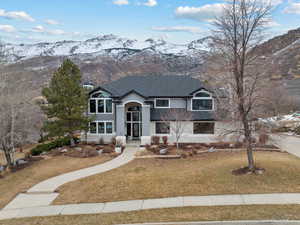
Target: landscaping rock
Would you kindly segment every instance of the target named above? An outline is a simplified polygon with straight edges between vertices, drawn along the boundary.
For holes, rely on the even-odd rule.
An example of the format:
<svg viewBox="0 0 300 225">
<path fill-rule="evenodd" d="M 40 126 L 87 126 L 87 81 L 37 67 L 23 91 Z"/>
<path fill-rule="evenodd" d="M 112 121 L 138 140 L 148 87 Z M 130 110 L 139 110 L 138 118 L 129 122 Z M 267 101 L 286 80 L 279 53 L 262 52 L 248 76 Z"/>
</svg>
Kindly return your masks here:
<svg viewBox="0 0 300 225">
<path fill-rule="evenodd" d="M 216 148 L 212 147 L 208 149 L 208 152 L 212 153 L 217 151 L 214 149 Z"/>
<path fill-rule="evenodd" d="M 99 149 L 101 150 L 97 150 L 99 156 L 100 155 L 103 153 L 103 149 Z"/>
<path fill-rule="evenodd" d="M 61 153 L 65 153 L 68 152 L 68 149 L 64 149 L 60 150 Z"/>
<path fill-rule="evenodd" d="M 162 149 L 159 151 L 160 155 L 166 155 L 168 153 L 168 149 Z"/>
<path fill-rule="evenodd" d="M 122 148 L 120 147 L 115 147 L 115 152 L 118 154 L 122 153 Z"/>
<path fill-rule="evenodd" d="M 23 165 L 28 163 L 29 162 L 22 159 L 20 159 L 16 161 L 16 164 L 19 165 Z"/>
</svg>

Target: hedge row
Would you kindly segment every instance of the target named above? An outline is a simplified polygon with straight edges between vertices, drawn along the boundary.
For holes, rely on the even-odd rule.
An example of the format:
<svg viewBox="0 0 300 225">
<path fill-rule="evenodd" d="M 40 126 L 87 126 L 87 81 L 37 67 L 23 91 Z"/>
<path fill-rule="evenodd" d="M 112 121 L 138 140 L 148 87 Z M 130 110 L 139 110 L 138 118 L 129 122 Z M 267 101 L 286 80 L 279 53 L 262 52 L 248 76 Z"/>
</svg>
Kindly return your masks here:
<svg viewBox="0 0 300 225">
<path fill-rule="evenodd" d="M 31 155 L 35 156 L 39 155 L 44 152 L 48 152 L 53 149 L 65 146 L 69 146 L 71 142 L 69 137 L 63 137 L 65 138 L 60 138 L 48 143 L 42 144 L 41 144 L 37 146 L 31 150 Z M 79 140 L 75 138 L 75 142 L 77 142 Z"/>
</svg>

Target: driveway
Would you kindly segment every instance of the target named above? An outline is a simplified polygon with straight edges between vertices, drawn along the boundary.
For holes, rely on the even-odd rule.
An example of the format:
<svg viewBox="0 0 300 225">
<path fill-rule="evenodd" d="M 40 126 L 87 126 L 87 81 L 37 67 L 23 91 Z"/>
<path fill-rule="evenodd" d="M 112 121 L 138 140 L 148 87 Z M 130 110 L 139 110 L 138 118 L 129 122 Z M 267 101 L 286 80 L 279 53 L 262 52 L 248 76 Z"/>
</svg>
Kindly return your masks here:
<svg viewBox="0 0 300 225">
<path fill-rule="evenodd" d="M 300 158 L 300 137 L 290 136 L 285 134 L 282 134 L 278 135 L 272 135 L 272 139 L 274 140 L 274 144 L 281 148 L 281 149 L 290 153 Z"/>
</svg>

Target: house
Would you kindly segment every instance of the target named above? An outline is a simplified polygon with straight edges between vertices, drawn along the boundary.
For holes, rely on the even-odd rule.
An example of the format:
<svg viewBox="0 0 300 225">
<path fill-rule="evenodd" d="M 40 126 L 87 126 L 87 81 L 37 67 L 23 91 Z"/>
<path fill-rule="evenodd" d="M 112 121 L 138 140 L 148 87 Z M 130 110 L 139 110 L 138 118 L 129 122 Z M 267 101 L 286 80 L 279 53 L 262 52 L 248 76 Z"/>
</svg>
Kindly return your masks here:
<svg viewBox="0 0 300 225">
<path fill-rule="evenodd" d="M 210 90 L 206 89 L 200 81 L 189 76 L 161 75 L 149 75 L 147 76 L 128 76 L 101 86 L 92 90 L 89 94 L 89 107 L 88 114 L 93 116 L 94 120 L 90 125 L 90 129 L 87 135 L 88 142 L 97 142 L 101 139 L 109 143 L 114 136 L 123 143 L 132 140 L 140 140 L 142 145 L 149 144 L 152 136 L 168 136 L 170 142 L 174 142 L 174 134 L 172 134 L 170 127 L 174 123 L 174 119 L 170 118 L 170 121 L 163 120 L 163 115 L 166 115 L 171 109 L 180 111 L 190 112 L 191 116 L 190 120 L 184 122 L 186 126 L 180 142 L 194 143 L 205 142 L 213 142 L 218 134 L 218 127 L 221 126 L 221 122 L 215 121 L 214 113 L 216 109 L 216 100 L 214 95 Z"/>
</svg>

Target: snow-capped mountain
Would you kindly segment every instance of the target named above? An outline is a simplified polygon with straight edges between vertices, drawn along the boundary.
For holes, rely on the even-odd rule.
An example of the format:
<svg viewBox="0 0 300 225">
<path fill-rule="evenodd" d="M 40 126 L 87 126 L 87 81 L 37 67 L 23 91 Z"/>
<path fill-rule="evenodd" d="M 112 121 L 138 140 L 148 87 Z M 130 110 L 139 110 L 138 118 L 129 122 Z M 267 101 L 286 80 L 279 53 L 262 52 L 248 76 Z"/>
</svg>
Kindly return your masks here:
<svg viewBox="0 0 300 225">
<path fill-rule="evenodd" d="M 50 43 L 46 42 L 34 44 L 4 44 L 3 48 L 4 48 L 8 62 L 12 63 L 17 61 L 24 60 L 39 56 L 68 56 L 82 54 L 93 54 L 96 56 L 102 55 L 119 56 L 131 56 L 136 53 L 147 52 L 156 54 L 181 56 L 192 55 L 204 52 L 204 46 L 203 49 L 201 43 L 196 41 L 186 44 L 173 44 L 161 39 L 149 39 L 141 41 L 123 38 L 113 35 L 105 35 L 83 41 L 62 41 Z"/>
</svg>

